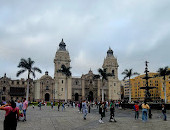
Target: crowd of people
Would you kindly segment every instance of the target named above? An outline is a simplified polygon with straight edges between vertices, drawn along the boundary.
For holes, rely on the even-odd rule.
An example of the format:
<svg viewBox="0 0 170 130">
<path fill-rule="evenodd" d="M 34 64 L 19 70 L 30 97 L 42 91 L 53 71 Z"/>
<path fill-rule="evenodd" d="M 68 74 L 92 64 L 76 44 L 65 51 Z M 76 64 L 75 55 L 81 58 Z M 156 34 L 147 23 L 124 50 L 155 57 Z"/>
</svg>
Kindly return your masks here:
<svg viewBox="0 0 170 130">
<path fill-rule="evenodd" d="M 98 109 L 100 116 L 99 123 L 104 123 L 103 120 L 104 117 L 106 117 L 106 112 L 110 111 L 109 123 L 110 122 L 117 122 L 114 115 L 115 111 L 115 107 L 117 108 L 121 108 L 122 110 L 122 106 L 123 106 L 121 102 L 116 102 L 112 101 L 108 102 L 109 101 L 101 102 L 103 101 L 97 102 L 90 102 L 85 100 L 77 102 L 73 101 L 74 102 L 70 101 L 69 103 L 64 103 L 66 102 L 62 101 L 57 102 L 57 104 L 53 101 L 52 100 L 50 104 L 52 110 L 56 104 L 58 107 L 58 111 L 60 111 L 60 105 L 62 109 L 62 112 L 65 111 L 67 105 L 69 107 L 71 104 L 72 108 L 78 108 L 79 113 L 83 113 L 83 119 L 86 120 L 88 112 L 89 114 L 91 110 L 91 107 L 96 106 L 94 107 Z M 18 100 L 15 103 L 13 100 L 9 102 L 3 102 L 4 105 L 1 105 L 0 110 L 2 110 L 6 111 L 4 122 L 4 130 L 16 130 L 17 125 L 17 121 L 26 121 L 26 113 L 28 106 L 28 100 L 27 102 L 25 97 L 22 101 Z M 150 107 L 147 103 L 145 100 L 140 106 L 138 102 L 135 102 L 135 105 L 133 106 L 135 120 L 139 119 L 139 109 L 141 106 L 142 110 L 142 118 L 143 122 L 146 122 L 148 119 L 148 112 L 150 111 Z M 168 120 L 167 119 L 166 110 L 165 104 L 162 104 L 162 112 L 164 121 Z M 41 111 L 41 106 L 43 105 L 47 106 L 47 102 L 38 101 L 38 106 L 40 109 Z M 32 104 L 32 108 L 34 109 L 34 104 Z"/>
<path fill-rule="evenodd" d="M 16 102 L 15 102 L 12 100 L 8 102 L 0 107 L 0 110 L 2 110 L 6 111 L 4 122 L 4 130 L 16 130 L 17 126 L 17 121 L 23 120 L 21 121 L 26 121 L 26 113 L 28 106 L 28 100 L 27 102 L 25 97 L 22 102 L 19 100 Z"/>
</svg>

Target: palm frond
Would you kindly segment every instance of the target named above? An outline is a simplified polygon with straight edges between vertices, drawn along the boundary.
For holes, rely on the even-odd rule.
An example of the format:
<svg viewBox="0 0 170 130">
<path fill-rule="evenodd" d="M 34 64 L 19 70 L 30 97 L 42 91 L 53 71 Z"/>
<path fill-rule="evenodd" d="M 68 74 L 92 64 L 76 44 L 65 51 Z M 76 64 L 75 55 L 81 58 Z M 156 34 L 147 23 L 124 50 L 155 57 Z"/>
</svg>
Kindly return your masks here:
<svg viewBox="0 0 170 130">
<path fill-rule="evenodd" d="M 94 74 L 93 79 L 99 79 L 100 77 L 100 75 L 95 75 Z"/>
<path fill-rule="evenodd" d="M 57 72 L 60 72 L 64 74 L 65 75 L 67 76 L 65 77 L 70 77 L 72 74 L 70 70 L 72 68 L 70 67 L 67 68 L 64 64 L 61 66 L 61 69 L 58 69 Z"/>
<path fill-rule="evenodd" d="M 34 70 L 32 71 L 36 71 L 40 73 L 41 73 L 43 72 L 39 69 L 41 68 L 35 67 L 31 68 Z"/>
<path fill-rule="evenodd" d="M 19 68 L 23 68 L 28 69 L 28 63 L 26 59 L 22 58 L 21 58 L 18 66 Z"/>
<path fill-rule="evenodd" d="M 28 58 L 28 61 L 27 61 L 30 66 L 33 66 L 34 62 L 35 63 L 32 59 L 31 61 L 31 58 Z"/>
<path fill-rule="evenodd" d="M 18 76 L 26 71 L 26 69 L 22 69 L 18 71 L 16 75 L 18 78 Z"/>
<path fill-rule="evenodd" d="M 35 71 L 30 71 L 30 75 L 31 73 L 35 79 Z"/>
</svg>

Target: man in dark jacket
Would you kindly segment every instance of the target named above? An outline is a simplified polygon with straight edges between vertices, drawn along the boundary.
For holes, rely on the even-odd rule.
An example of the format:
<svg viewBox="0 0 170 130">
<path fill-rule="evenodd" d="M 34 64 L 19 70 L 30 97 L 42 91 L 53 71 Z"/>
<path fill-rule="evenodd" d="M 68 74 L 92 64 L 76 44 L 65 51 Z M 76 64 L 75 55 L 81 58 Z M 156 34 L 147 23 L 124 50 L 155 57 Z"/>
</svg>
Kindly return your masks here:
<svg viewBox="0 0 170 130">
<path fill-rule="evenodd" d="M 162 104 L 162 112 L 164 117 L 164 121 L 168 120 L 167 119 L 166 112 L 166 108 L 164 104 Z"/>
<path fill-rule="evenodd" d="M 110 120 L 108 121 L 113 122 L 111 121 L 117 122 L 114 117 L 114 113 L 115 109 L 114 105 L 114 101 L 111 101 L 110 106 Z"/>
</svg>

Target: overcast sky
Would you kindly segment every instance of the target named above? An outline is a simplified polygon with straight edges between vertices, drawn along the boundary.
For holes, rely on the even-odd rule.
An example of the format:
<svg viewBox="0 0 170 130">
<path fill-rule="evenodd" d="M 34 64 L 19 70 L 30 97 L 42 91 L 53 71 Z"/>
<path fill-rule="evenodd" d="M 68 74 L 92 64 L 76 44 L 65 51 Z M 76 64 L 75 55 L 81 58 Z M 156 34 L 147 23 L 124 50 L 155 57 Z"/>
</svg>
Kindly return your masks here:
<svg viewBox="0 0 170 130">
<path fill-rule="evenodd" d="M 120 81 L 123 77 L 121 74 L 124 69 L 133 68 L 134 71 L 143 74 L 145 66 L 144 61 L 149 60 L 149 70 L 152 72 L 156 72 L 160 66 L 161 67 L 170 66 L 170 5 L 170 0 L 106 0 L 60 0 L 62 1 L 54 0 L 0 0 L 0 77 L 2 77 L 6 72 L 8 77 L 16 79 L 16 73 L 19 69 L 17 66 L 21 58 L 26 58 L 30 57 L 35 61 L 35 65 L 41 69 L 43 73 L 41 74 L 36 73 L 36 78 L 40 78 L 46 71 L 49 71 L 49 75 L 54 76 L 54 65 L 53 61 L 59 44 L 62 38 L 63 38 L 71 57 L 71 69 L 73 76 L 80 76 L 89 72 L 90 67 L 94 73 L 97 73 L 97 69 L 102 67 L 103 61 L 110 46 L 114 52 L 114 56 L 117 57 L 119 66 L 119 77 Z M 18 78 L 25 78 L 26 73 Z"/>
</svg>

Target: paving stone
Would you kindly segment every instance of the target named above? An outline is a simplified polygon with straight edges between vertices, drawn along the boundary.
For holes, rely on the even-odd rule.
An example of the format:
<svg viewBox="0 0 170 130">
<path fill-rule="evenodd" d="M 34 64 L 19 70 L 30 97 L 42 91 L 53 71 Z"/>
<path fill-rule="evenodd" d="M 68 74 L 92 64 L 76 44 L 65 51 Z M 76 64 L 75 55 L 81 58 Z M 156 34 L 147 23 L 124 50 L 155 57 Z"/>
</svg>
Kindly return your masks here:
<svg viewBox="0 0 170 130">
<path fill-rule="evenodd" d="M 64 112 L 60 111 L 58 111 L 57 107 L 54 107 L 54 109 L 51 109 L 51 107 L 45 106 L 43 106 L 41 111 L 37 106 L 34 110 L 32 107 L 28 107 L 27 116 L 27 121 L 25 122 L 19 121 L 18 123 L 17 130 L 88 130 L 112 130 L 110 129 L 119 130 L 124 130 L 122 129 L 131 130 L 151 130 L 149 129 L 160 130 L 168 129 L 170 128 L 170 124 L 169 120 L 167 121 L 163 121 L 161 114 L 162 116 L 162 114 L 160 110 L 152 110 L 153 118 L 148 120 L 146 123 L 142 122 L 141 117 L 141 110 L 140 112 L 140 116 L 138 120 L 134 120 L 134 111 L 130 110 L 131 109 L 123 110 L 116 109 L 115 116 L 117 122 L 109 122 L 109 112 L 106 112 L 106 117 L 103 118 L 104 124 L 100 124 L 98 120 L 100 119 L 100 115 L 98 113 L 98 109 L 94 108 L 92 108 L 91 113 L 88 113 L 87 118 L 87 120 L 83 120 L 83 114 L 78 112 L 78 110 L 79 109 L 70 107 L 65 110 Z M 4 111 L 0 111 L 0 130 L 3 130 L 3 122 L 5 114 L 5 112 Z M 168 109 L 167 113 L 167 117 L 170 117 L 170 112 Z"/>
</svg>

